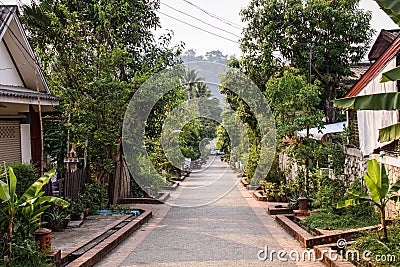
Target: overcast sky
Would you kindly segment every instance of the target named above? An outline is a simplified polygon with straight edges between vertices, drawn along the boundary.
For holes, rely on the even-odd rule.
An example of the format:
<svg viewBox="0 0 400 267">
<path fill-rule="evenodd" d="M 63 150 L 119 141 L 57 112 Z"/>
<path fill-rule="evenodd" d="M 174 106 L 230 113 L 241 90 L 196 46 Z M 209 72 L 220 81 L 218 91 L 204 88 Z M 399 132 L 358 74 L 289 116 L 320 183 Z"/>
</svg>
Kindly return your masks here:
<svg viewBox="0 0 400 267">
<path fill-rule="evenodd" d="M 238 39 L 235 35 L 240 35 L 241 31 L 237 26 L 242 25 L 239 13 L 242 8 L 247 6 L 250 0 L 161 0 L 161 7 L 159 15 L 161 20 L 162 29 L 157 31 L 157 34 L 161 34 L 168 29 L 174 31 L 174 43 L 181 41 L 185 43 L 187 49 L 195 49 L 198 54 L 205 54 L 205 52 L 213 50 L 221 50 L 223 53 L 231 55 L 233 54 L 240 55 L 241 52 L 237 43 Z M 361 0 L 360 8 L 372 11 L 372 26 L 378 33 L 382 28 L 387 29 L 399 28 L 379 7 L 374 0 Z M 230 40 L 224 39 L 185 24 L 181 21 L 194 25 L 208 31 L 222 36 Z M 201 11 L 198 7 L 230 22 L 225 23 Z M 188 14 L 214 26 L 212 27 L 180 12 Z M 195 4 L 197 8 L 191 4 Z"/>
<path fill-rule="evenodd" d="M 183 40 L 185 44 L 186 49 L 195 49 L 198 54 L 205 54 L 206 51 L 219 50 L 228 55 L 240 55 L 240 50 L 237 42 L 239 38 L 243 24 L 241 22 L 239 13 L 242 8 L 247 6 L 250 0 L 161 0 L 161 8 L 158 13 L 161 20 L 162 28 L 155 33 L 159 36 L 171 29 L 174 33 L 173 43 L 176 44 Z M 378 6 L 374 0 L 361 0 L 361 8 L 372 11 L 372 26 L 378 33 L 383 28 L 388 29 L 399 28 Z M 0 0 L 0 4 L 15 4 L 22 1 L 10 0 Z M 23 0 L 22 2 L 26 3 L 31 1 Z M 198 28 L 187 25 L 190 24 Z M 214 34 L 219 35 L 220 37 L 213 35 Z"/>
</svg>

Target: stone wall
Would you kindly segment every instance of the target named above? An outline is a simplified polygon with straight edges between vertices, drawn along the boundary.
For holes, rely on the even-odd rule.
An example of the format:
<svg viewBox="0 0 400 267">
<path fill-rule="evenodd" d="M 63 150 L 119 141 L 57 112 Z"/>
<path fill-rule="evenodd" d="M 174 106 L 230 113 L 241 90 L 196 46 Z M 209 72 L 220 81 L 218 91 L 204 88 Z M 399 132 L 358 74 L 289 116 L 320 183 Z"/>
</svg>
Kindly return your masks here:
<svg viewBox="0 0 400 267">
<path fill-rule="evenodd" d="M 348 181 L 351 182 L 355 181 L 356 179 L 360 179 L 366 171 L 367 162 L 368 158 L 364 158 L 360 149 L 345 146 L 344 148 L 345 152 L 346 158 L 345 158 L 344 173 Z"/>
<path fill-rule="evenodd" d="M 390 187 L 391 186 L 397 181 L 400 179 L 400 159 L 399 157 L 389 156 L 389 155 L 381 157 L 377 154 L 371 154 L 370 158 L 375 159 L 379 162 L 385 164 L 386 171 L 389 178 Z M 387 206 L 387 214 L 388 218 L 390 218 L 399 217 L 400 209 L 400 203 L 395 203 L 392 201 L 390 201 Z"/>
</svg>

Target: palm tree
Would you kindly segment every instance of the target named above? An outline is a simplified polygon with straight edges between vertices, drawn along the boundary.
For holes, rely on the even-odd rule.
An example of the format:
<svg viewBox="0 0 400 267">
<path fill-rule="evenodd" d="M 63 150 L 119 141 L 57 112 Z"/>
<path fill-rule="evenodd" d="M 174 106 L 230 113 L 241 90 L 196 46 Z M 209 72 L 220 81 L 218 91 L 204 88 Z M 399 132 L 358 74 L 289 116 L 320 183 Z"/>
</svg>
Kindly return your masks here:
<svg viewBox="0 0 400 267">
<path fill-rule="evenodd" d="M 186 88 L 188 96 L 188 100 L 190 100 L 192 98 L 198 97 L 197 90 L 197 84 L 204 80 L 202 79 L 204 78 L 198 77 L 198 74 L 196 70 L 191 70 L 189 69 L 185 72 L 182 83 L 183 82 Z"/>
<path fill-rule="evenodd" d="M 196 91 L 196 96 L 199 97 L 209 97 L 210 95 L 210 91 L 206 84 L 203 82 L 199 82 L 198 84 L 197 82 Z"/>
</svg>

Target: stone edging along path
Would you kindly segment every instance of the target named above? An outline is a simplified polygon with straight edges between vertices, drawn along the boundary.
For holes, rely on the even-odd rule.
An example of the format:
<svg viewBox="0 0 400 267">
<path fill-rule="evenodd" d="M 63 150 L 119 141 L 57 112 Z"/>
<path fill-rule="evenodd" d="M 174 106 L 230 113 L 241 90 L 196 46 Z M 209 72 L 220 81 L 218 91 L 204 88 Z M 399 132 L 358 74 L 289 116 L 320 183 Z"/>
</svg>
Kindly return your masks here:
<svg viewBox="0 0 400 267">
<path fill-rule="evenodd" d="M 140 210 L 142 211 L 141 215 L 140 215 L 120 228 L 117 228 L 115 232 L 103 240 L 92 248 L 82 254 L 75 259 L 68 263 L 70 257 L 79 250 L 90 243 L 94 240 L 101 237 L 104 233 L 112 229 L 117 227 L 117 225 L 127 220 L 125 219 L 119 220 L 107 226 L 104 231 L 101 231 L 92 236 L 90 239 L 80 243 L 73 247 L 66 249 L 62 251 L 61 260 L 61 265 L 71 267 L 92 266 L 111 251 L 114 248 L 139 228 L 145 223 L 149 221 L 152 216 L 152 212 L 148 211 Z"/>
</svg>

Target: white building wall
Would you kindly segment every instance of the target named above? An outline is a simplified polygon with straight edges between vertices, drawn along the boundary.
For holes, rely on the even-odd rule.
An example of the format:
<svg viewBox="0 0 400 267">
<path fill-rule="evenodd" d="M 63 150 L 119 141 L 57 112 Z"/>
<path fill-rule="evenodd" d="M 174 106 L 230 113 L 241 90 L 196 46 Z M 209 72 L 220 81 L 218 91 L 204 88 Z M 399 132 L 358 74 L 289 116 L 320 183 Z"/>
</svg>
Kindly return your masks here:
<svg viewBox="0 0 400 267">
<path fill-rule="evenodd" d="M 360 148 L 364 156 L 370 155 L 374 149 L 381 147 L 387 144 L 378 142 L 379 134 L 379 129 L 398 122 L 397 115 L 397 111 L 368 111 L 357 111 L 358 125 L 360 145 Z M 358 96 L 397 91 L 396 84 L 395 82 L 380 83 L 383 73 L 396 67 L 396 57 L 394 57 L 385 67 L 382 71 L 375 76 L 363 89 L 358 95 Z"/>
<path fill-rule="evenodd" d="M 0 42 L 0 67 L 1 71 L 0 80 L 0 84 L 5 85 L 19 86 L 23 87 L 23 84 L 14 65 L 8 52 L 3 42 Z"/>
<path fill-rule="evenodd" d="M 25 163 L 30 163 L 32 158 L 31 155 L 31 144 L 30 125 L 28 124 L 20 124 L 21 138 L 21 154 L 22 162 Z"/>
</svg>

